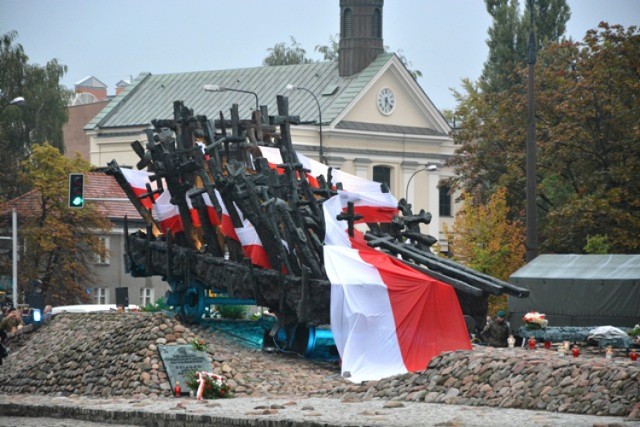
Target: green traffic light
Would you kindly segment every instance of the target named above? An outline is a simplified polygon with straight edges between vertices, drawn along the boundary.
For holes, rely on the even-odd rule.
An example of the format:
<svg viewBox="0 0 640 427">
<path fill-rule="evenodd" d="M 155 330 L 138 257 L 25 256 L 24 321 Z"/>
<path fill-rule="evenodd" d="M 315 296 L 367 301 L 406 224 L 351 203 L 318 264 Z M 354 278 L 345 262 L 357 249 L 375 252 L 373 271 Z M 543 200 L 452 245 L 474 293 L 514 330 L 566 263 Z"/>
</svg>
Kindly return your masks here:
<svg viewBox="0 0 640 427">
<path fill-rule="evenodd" d="M 75 206 L 82 206 L 83 204 L 83 198 L 79 196 L 76 196 L 72 201 L 72 205 Z"/>
</svg>

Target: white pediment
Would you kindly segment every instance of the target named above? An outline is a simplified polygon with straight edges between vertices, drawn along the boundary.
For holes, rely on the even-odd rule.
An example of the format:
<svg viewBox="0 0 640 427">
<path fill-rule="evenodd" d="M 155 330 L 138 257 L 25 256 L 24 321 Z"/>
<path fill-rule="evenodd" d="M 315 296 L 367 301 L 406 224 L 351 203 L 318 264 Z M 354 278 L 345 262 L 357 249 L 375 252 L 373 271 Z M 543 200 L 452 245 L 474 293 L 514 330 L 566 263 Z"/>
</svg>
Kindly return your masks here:
<svg viewBox="0 0 640 427">
<path fill-rule="evenodd" d="M 430 129 L 440 134 L 448 134 L 452 130 L 444 118 L 419 85 L 411 76 L 397 56 L 393 55 L 390 59 L 371 80 L 358 96 L 354 98 L 350 105 L 333 121 L 332 126 L 343 121 L 382 124 L 386 125 L 416 127 Z M 379 95 L 382 90 L 386 95 L 391 91 L 394 97 L 395 104 L 393 109 L 390 113 L 386 113 L 378 108 Z"/>
</svg>

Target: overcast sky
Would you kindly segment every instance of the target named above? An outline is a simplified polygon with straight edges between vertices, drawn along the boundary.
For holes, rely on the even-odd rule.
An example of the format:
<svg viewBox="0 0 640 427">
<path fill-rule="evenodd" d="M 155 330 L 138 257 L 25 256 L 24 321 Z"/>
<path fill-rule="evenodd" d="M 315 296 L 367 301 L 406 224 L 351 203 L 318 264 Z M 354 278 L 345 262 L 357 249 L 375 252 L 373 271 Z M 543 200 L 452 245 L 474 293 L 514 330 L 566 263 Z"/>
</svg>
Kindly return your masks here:
<svg viewBox="0 0 640 427">
<path fill-rule="evenodd" d="M 93 75 L 109 86 L 108 92 L 113 95 L 117 81 L 128 80 L 142 72 L 155 74 L 251 67 L 260 66 L 270 47 L 295 37 L 311 58 L 321 59 L 314 49 L 317 44 L 328 44 L 330 35 L 339 33 L 339 0 L 225 0 L 0 0 L 0 33 L 16 30 L 30 62 L 42 65 L 54 57 L 69 68 L 62 83 L 69 88 L 86 77 Z M 455 104 L 450 88 L 459 88 L 462 78 L 478 79 L 487 56 L 487 31 L 491 23 L 482 0 L 386 0 L 383 10 L 383 43 L 393 51 L 401 50 L 412 64 L 410 68 L 419 70 L 424 74 L 418 82 L 439 109 L 452 109 Z M 588 29 L 595 28 L 600 21 L 627 26 L 640 25 L 640 0 L 568 0 L 572 14 L 566 34 L 580 41 Z"/>
</svg>

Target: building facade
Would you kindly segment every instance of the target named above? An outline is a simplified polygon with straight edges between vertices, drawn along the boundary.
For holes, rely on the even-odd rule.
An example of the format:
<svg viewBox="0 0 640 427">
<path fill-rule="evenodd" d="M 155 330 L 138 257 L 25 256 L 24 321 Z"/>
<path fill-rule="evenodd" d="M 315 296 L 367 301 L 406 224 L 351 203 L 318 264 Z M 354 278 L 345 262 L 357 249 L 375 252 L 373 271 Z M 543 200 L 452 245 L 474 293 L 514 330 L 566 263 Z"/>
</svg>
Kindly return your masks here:
<svg viewBox="0 0 640 427">
<path fill-rule="evenodd" d="M 145 130 L 151 128 L 152 119 L 173 119 L 173 101 L 180 100 L 196 114 L 216 119 L 220 113 L 227 114 L 233 103 L 238 104 L 241 118 L 249 118 L 256 104 L 267 107 L 269 114 L 276 114 L 277 95 L 288 95 L 290 114 L 299 115 L 302 122 L 313 123 L 292 127 L 292 138 L 296 149 L 306 155 L 353 174 L 386 183 L 397 198 L 407 198 L 416 213 L 423 209 L 432 214 L 432 222 L 421 230 L 438 238 L 442 250 L 447 251 L 446 227 L 451 230 L 456 207 L 455 198 L 439 182 L 453 173 L 443 165 L 455 152 L 449 124 L 396 55 L 384 52 L 382 34 L 382 1 L 342 0 L 340 4 L 341 26 L 339 61 L 332 62 L 154 75 L 149 73 L 140 74 L 84 128 L 90 140 L 89 157 L 92 164 L 103 167 L 114 158 L 121 165 L 134 166 L 139 160 L 129 145 L 135 140 L 146 142 Z M 205 92 L 203 87 L 208 84 L 227 89 L 217 92 Z"/>
</svg>

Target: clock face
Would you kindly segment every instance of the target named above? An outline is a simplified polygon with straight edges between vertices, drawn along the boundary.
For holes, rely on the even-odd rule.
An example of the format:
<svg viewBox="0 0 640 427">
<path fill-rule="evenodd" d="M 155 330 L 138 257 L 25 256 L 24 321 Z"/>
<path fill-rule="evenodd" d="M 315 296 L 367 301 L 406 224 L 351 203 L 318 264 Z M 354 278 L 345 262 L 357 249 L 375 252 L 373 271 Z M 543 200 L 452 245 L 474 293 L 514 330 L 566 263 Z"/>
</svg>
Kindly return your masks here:
<svg viewBox="0 0 640 427">
<path fill-rule="evenodd" d="M 391 114 L 395 107 L 396 103 L 394 92 L 390 88 L 384 87 L 386 88 L 381 89 L 378 94 L 377 101 L 377 105 L 379 110 L 382 114 L 387 115 Z"/>
</svg>

